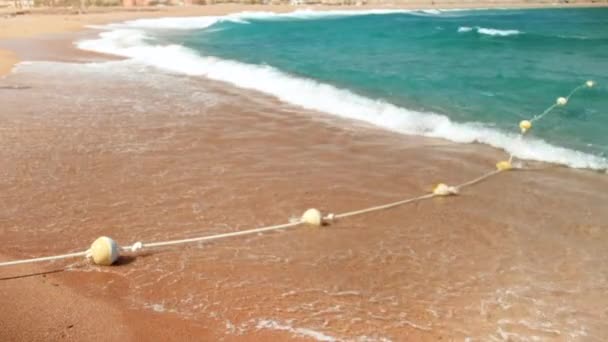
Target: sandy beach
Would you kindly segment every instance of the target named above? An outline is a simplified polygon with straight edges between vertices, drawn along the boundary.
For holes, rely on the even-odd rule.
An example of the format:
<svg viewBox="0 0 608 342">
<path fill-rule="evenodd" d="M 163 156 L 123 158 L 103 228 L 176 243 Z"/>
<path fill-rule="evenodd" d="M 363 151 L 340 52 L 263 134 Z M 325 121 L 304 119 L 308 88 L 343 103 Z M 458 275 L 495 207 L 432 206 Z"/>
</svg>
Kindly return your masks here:
<svg viewBox="0 0 608 342">
<path fill-rule="evenodd" d="M 286 231 L 126 255 L 115 267 L 99 267 L 77 260 L 0 269 L 0 339 L 8 341 L 89 340 L 250 340 L 413 340 L 427 341 L 495 338 L 518 341 L 534 335 L 542 340 L 601 341 L 607 335 L 608 215 L 608 179 L 604 173 L 527 162 L 525 170 L 502 173 L 466 190 L 458 197 L 438 198 L 337 222 L 322 228 L 304 227 Z M 0 78 L 0 194 L 0 239 L 5 243 L 0 260 L 41 256 L 85 249 L 97 236 L 110 235 L 122 244 L 205 235 L 285 222 L 311 206 L 327 212 L 344 212 L 427 193 L 437 182 L 462 183 L 492 169 L 506 154 L 488 146 L 401 135 L 285 104 L 269 96 L 212 81 L 160 72 L 108 56 L 77 51 L 71 42 L 91 33 L 83 30 L 84 26 L 144 17 L 223 14 L 243 10 L 292 11 L 290 6 L 220 6 L 163 9 L 158 11 L 93 13 L 84 15 L 36 14 L 0 19 L 0 56 L 5 76 Z M 55 61 L 20 65 L 14 73 L 8 73 L 18 60 Z M 106 60 L 109 66 L 71 63 Z"/>
</svg>

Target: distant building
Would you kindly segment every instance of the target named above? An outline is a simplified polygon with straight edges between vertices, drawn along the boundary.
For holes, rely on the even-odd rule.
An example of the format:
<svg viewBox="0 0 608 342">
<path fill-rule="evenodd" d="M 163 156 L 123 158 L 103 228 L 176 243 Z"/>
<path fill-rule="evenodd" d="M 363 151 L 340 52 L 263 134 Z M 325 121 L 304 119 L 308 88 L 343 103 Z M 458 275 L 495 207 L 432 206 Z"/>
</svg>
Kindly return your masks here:
<svg viewBox="0 0 608 342">
<path fill-rule="evenodd" d="M 35 3 L 34 4 L 34 0 L 0 0 L 0 8 L 5 8 L 9 7 L 14 8 L 29 8 L 34 7 Z"/>
<path fill-rule="evenodd" d="M 195 3 L 200 3 L 196 0 L 121 0 L 124 7 L 139 7 L 144 6 L 167 5 L 191 5 Z"/>
<path fill-rule="evenodd" d="M 148 6 L 150 1 L 148 0 L 122 0 L 122 5 L 125 7 L 144 6 Z"/>
</svg>

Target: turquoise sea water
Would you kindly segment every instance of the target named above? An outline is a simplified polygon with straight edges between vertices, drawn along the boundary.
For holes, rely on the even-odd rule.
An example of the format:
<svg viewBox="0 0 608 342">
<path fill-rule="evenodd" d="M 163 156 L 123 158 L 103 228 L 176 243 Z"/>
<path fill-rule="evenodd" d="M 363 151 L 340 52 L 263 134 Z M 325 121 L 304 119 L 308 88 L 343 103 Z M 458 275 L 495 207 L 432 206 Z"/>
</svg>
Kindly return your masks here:
<svg viewBox="0 0 608 342">
<path fill-rule="evenodd" d="M 462 142 L 481 142 L 512 151 L 524 158 L 552 161 L 578 167 L 605 168 L 608 151 L 608 9 L 507 10 L 370 12 L 366 14 L 301 12 L 285 15 L 254 13 L 212 18 L 172 18 L 131 22 L 117 29 L 121 40 L 105 50 L 97 43 L 96 50 L 116 52 L 171 70 L 223 80 L 243 87 L 261 90 L 298 105 L 371 122 L 380 126 L 406 133 L 440 137 Z M 577 92 L 566 107 L 558 108 L 536 125 L 529 139 L 536 143 L 520 147 L 514 139 L 518 122 L 541 112 L 561 96 L 589 79 L 596 81 L 599 86 Z M 133 40 L 147 43 L 148 49 L 137 50 Z M 128 30 L 140 34 L 125 40 Z M 565 154 L 558 146 L 573 150 Z"/>
<path fill-rule="evenodd" d="M 295 75 L 312 78 L 373 98 L 379 98 L 403 107 L 444 114 L 457 121 L 477 121 L 508 129 L 515 129 L 519 120 L 543 111 L 557 96 L 566 95 L 572 88 L 588 79 L 594 79 L 601 85 L 608 86 L 608 9 L 489 11 L 447 12 L 440 14 L 413 13 L 320 18 L 315 20 L 290 19 L 274 20 L 248 20 L 248 24 L 225 22 L 214 25 L 212 29 L 189 32 L 180 38 L 179 42 L 204 54 L 255 64 L 267 64 Z M 603 154 L 608 153 L 608 91 L 603 87 L 599 90 L 581 92 L 572 99 L 571 106 L 558 110 L 540 124 L 534 132 L 547 140 L 580 150 Z M 490 29 L 490 34 L 479 33 L 477 27 Z"/>
</svg>

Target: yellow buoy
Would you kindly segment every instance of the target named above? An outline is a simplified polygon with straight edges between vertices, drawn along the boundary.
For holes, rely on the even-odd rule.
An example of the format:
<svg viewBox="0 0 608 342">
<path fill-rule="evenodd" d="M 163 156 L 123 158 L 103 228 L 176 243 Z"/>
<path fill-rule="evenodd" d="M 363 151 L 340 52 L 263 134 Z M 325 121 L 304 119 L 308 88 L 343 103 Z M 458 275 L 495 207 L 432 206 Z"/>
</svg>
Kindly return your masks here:
<svg viewBox="0 0 608 342">
<path fill-rule="evenodd" d="M 95 240 L 88 251 L 87 255 L 95 264 L 100 265 L 108 266 L 113 264 L 117 260 L 119 256 L 119 248 L 117 243 L 112 239 L 106 236 L 102 236 Z"/>
<path fill-rule="evenodd" d="M 317 226 L 321 226 L 323 224 L 323 220 L 322 213 L 317 209 L 312 208 L 305 211 L 301 218 L 301 221 L 311 225 Z"/>
<path fill-rule="evenodd" d="M 458 194 L 458 188 L 451 186 L 449 186 L 443 183 L 440 183 L 435 186 L 433 190 L 433 194 L 439 196 L 445 196 L 454 195 Z"/>
<path fill-rule="evenodd" d="M 593 80 L 590 80 L 586 81 L 586 86 L 589 88 L 591 88 L 595 86 L 595 82 Z"/>
<path fill-rule="evenodd" d="M 530 129 L 532 128 L 532 122 L 528 120 L 522 120 L 519 124 L 520 130 L 521 128 L 521 133 L 524 134 Z"/>
<path fill-rule="evenodd" d="M 512 169 L 513 168 L 511 162 L 507 161 L 501 161 L 496 164 L 496 168 L 501 171 L 507 171 Z"/>
<path fill-rule="evenodd" d="M 557 97 L 556 104 L 562 106 L 563 106 L 567 104 L 568 100 L 564 97 L 559 97 L 558 99 Z"/>
</svg>

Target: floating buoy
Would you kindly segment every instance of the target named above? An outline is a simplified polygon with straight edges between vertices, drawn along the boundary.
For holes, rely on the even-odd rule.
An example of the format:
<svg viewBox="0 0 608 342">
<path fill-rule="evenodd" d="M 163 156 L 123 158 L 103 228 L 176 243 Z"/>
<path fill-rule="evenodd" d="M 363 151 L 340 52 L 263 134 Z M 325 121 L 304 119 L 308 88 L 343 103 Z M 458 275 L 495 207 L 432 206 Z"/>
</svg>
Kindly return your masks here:
<svg viewBox="0 0 608 342">
<path fill-rule="evenodd" d="M 591 88 L 595 86 L 595 82 L 593 80 L 590 80 L 586 81 L 586 86 L 589 88 Z"/>
<path fill-rule="evenodd" d="M 321 226 L 323 222 L 323 217 L 321 212 L 317 209 L 312 208 L 305 211 L 301 218 L 301 221 L 308 224 L 316 226 Z"/>
<path fill-rule="evenodd" d="M 119 248 L 117 243 L 112 239 L 106 236 L 102 236 L 95 240 L 92 244 L 90 248 L 87 252 L 87 257 L 91 259 L 95 264 L 100 265 L 107 266 L 111 265 L 118 259 L 119 255 Z"/>
<path fill-rule="evenodd" d="M 501 171 L 507 171 L 512 169 L 513 167 L 510 161 L 501 161 L 496 164 L 496 168 Z"/>
<path fill-rule="evenodd" d="M 532 128 L 532 122 L 528 120 L 522 120 L 519 124 L 520 130 L 521 128 L 521 133 L 524 134 L 531 128 Z"/>
<path fill-rule="evenodd" d="M 458 189 L 457 187 L 449 186 L 443 183 L 439 183 L 434 187 L 433 192 L 434 195 L 443 196 L 455 195 L 458 194 Z"/>
<path fill-rule="evenodd" d="M 561 106 L 563 106 L 567 104 L 568 100 L 564 97 L 559 97 L 558 99 L 557 97 L 556 103 Z"/>
</svg>

